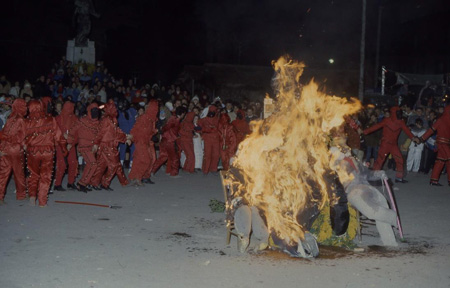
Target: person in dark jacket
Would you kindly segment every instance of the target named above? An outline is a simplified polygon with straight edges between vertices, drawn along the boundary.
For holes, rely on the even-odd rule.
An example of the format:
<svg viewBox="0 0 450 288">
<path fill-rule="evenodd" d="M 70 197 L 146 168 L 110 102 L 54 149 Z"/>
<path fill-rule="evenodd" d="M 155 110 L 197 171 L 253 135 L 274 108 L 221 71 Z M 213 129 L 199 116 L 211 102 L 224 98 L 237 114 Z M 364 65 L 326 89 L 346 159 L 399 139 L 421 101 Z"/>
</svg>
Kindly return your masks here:
<svg viewBox="0 0 450 288">
<path fill-rule="evenodd" d="M 118 123 L 119 127 L 124 133 L 129 134 L 132 128 L 136 122 L 137 110 L 130 106 L 127 100 L 122 100 L 118 102 Z M 131 168 L 132 166 L 134 150 L 135 150 L 135 145 L 131 143 L 131 146 L 126 146 L 129 144 L 123 143 L 119 143 L 119 156 L 121 164 L 123 165 L 126 159 L 126 155 L 127 147 L 129 147 L 129 160 L 130 162 L 129 167 Z"/>
</svg>

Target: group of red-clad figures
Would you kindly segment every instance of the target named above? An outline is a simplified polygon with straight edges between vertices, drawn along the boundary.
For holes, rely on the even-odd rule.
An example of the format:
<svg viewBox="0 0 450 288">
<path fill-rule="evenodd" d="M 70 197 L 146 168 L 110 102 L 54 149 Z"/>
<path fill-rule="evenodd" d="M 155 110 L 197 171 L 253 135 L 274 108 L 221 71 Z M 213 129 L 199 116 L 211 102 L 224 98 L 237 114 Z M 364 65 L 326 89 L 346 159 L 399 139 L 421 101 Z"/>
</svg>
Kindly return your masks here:
<svg viewBox="0 0 450 288">
<path fill-rule="evenodd" d="M 372 126 L 363 131 L 351 120 L 347 119 L 348 124 L 354 129 L 366 135 L 382 128 L 382 137 L 377 159 L 374 164 L 373 170 L 381 170 L 385 161 L 387 156 L 391 154 L 396 164 L 396 168 L 395 183 L 403 183 L 407 182 L 403 179 L 404 173 L 404 161 L 398 146 L 398 139 L 402 129 L 407 136 L 417 143 L 422 143 L 436 132 L 437 159 L 431 174 L 430 185 L 435 186 L 442 186 L 439 182 L 440 175 L 445 165 L 447 171 L 448 183 L 450 186 L 450 105 L 447 105 L 442 116 L 420 137 L 414 136 L 402 119 L 402 112 L 398 106 L 395 106 L 390 109 L 390 116 L 379 123 Z"/>
<path fill-rule="evenodd" d="M 36 199 L 40 207 L 46 206 L 53 175 L 55 155 L 56 153 L 55 187 L 61 187 L 63 177 L 68 169 L 68 188 L 85 192 L 94 190 L 112 190 L 109 185 L 116 174 L 122 186 L 133 184 L 139 186 L 149 183 L 154 184 L 150 178 L 166 162 L 166 174 L 177 177 L 180 166 L 180 154 L 182 150 L 186 157 L 183 170 L 189 173 L 195 173 L 195 159 L 193 138 L 196 133 L 201 133 L 204 143 L 204 151 L 202 173 L 216 172 L 221 158 L 224 171 L 228 169 L 231 157 L 235 154 L 238 145 L 250 131 L 249 124 L 244 120 L 245 112 L 239 110 L 237 119 L 230 123 L 230 117 L 225 113 L 220 113 L 217 107 L 213 105 L 209 106 L 207 116 L 194 125 L 194 112 L 188 112 L 182 107 L 177 108 L 162 128 L 159 157 L 157 159 L 152 137 L 158 133 L 155 125 L 158 119 L 159 106 L 157 101 L 150 101 L 143 115 L 139 116 L 130 133 L 126 134 L 118 127 L 117 118 L 118 114 L 115 104 L 111 101 L 101 106 L 96 103 L 90 104 L 87 108 L 87 114 L 79 119 L 74 113 L 74 103 L 65 101 L 61 114 L 54 118 L 48 111 L 51 99 L 46 97 L 40 100 L 31 100 L 28 104 L 22 99 L 16 99 L 12 104 L 12 111 L 0 135 L 0 204 L 4 204 L 4 198 L 9 177 L 13 172 L 16 189 L 16 200 L 29 199 L 31 206 L 36 205 Z M 134 162 L 127 179 L 119 160 L 118 143 L 135 143 Z M 78 171 L 77 151 L 83 157 L 85 165 L 80 180 L 75 184 Z"/>
</svg>

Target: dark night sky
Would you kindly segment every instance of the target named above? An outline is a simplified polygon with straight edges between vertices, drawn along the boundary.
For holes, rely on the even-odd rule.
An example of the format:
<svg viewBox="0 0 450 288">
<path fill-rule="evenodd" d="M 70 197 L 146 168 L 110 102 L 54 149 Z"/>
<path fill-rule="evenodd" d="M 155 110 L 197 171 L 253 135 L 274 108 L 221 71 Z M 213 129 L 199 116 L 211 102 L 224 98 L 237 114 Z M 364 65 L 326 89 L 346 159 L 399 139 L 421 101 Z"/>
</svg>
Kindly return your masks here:
<svg viewBox="0 0 450 288">
<path fill-rule="evenodd" d="M 104 60 L 106 65 L 115 75 L 129 77 L 135 75 L 142 79 L 170 81 L 181 71 L 184 65 L 200 65 L 204 63 L 219 63 L 270 66 L 270 62 L 286 52 L 317 69 L 359 70 L 359 53 L 361 22 L 361 0 L 285 0 L 281 1 L 265 0 L 234 0 L 226 1 L 204 0 L 170 1 L 116 0 L 95 0 L 95 9 L 102 15 L 100 19 L 93 19 L 93 28 L 90 39 L 96 41 L 97 59 Z M 374 68 L 378 7 L 383 4 L 380 63 L 397 70 L 419 73 L 437 73 L 450 72 L 450 31 L 446 16 L 450 11 L 448 1 L 440 0 L 403 0 L 393 1 L 367 0 L 366 74 L 369 79 Z M 1 73 L 7 74 L 10 79 L 32 78 L 48 72 L 52 64 L 65 54 L 66 41 L 76 35 L 72 26 L 73 0 L 48 0 L 36 1 L 16 0 L 10 2 L 1 16 L 2 37 L 0 41 Z M 328 58 L 332 58 L 336 61 L 331 68 Z"/>
</svg>

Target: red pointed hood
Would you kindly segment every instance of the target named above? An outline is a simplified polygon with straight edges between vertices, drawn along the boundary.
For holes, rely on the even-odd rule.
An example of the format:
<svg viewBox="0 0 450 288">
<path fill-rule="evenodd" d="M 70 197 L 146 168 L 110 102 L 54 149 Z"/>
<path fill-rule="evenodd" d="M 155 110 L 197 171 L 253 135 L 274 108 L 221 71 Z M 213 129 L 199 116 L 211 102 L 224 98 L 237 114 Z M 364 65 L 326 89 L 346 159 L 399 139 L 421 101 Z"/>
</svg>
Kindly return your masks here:
<svg viewBox="0 0 450 288">
<path fill-rule="evenodd" d="M 184 120 L 183 121 L 189 122 L 193 122 L 193 121 L 195 117 L 195 112 L 190 112 L 188 113 L 187 113 Z"/>
<path fill-rule="evenodd" d="M 448 105 L 444 108 L 444 115 L 449 118 L 450 118 L 450 104 Z"/>
<path fill-rule="evenodd" d="M 74 103 L 68 101 L 64 103 L 61 113 L 61 117 L 62 116 L 74 115 Z"/>
<path fill-rule="evenodd" d="M 146 110 L 145 113 L 149 118 L 150 119 L 154 121 L 157 121 L 158 118 L 157 118 L 159 107 L 158 102 L 154 100 L 153 100 L 151 101 L 150 101 Z"/>
<path fill-rule="evenodd" d="M 217 112 L 218 109 L 217 108 L 215 105 L 210 105 L 208 111 L 211 112 Z"/>
<path fill-rule="evenodd" d="M 20 98 L 19 98 L 15 100 L 12 105 L 12 111 L 11 115 L 17 115 L 21 117 L 25 117 L 27 113 L 27 106 L 26 101 Z"/>
<path fill-rule="evenodd" d="M 91 103 L 87 108 L 87 113 L 88 119 L 94 121 L 98 121 L 98 119 L 92 119 L 92 117 L 91 113 L 92 109 L 97 108 L 99 108 L 98 104 L 94 102 L 95 103 Z"/>
<path fill-rule="evenodd" d="M 400 107 L 396 106 L 394 106 L 390 108 L 390 118 L 394 120 L 397 120 L 397 111 L 401 110 L 400 109 Z"/>
<path fill-rule="evenodd" d="M 245 117 L 245 112 L 241 109 L 240 108 L 237 112 L 237 116 L 239 116 L 241 116 L 237 118 L 240 119 L 238 118 L 244 119 Z"/>
<path fill-rule="evenodd" d="M 32 100 L 29 102 L 28 103 L 29 117 L 33 119 L 43 118 L 45 117 L 44 108 L 44 104 L 40 101 L 36 100 Z"/>
<path fill-rule="evenodd" d="M 104 110 L 106 115 L 114 119 L 117 118 L 118 114 L 118 113 L 117 109 L 113 101 L 107 101 L 109 102 L 104 105 Z"/>
<path fill-rule="evenodd" d="M 225 125 L 229 124 L 231 119 L 230 118 L 228 114 L 224 113 L 220 115 L 220 117 L 219 124 L 223 126 L 224 125 Z"/>
<path fill-rule="evenodd" d="M 48 107 L 51 103 L 52 101 L 51 97 L 46 96 L 41 99 L 41 102 L 43 106 L 43 110 L 45 114 L 47 114 L 48 108 Z"/>
</svg>

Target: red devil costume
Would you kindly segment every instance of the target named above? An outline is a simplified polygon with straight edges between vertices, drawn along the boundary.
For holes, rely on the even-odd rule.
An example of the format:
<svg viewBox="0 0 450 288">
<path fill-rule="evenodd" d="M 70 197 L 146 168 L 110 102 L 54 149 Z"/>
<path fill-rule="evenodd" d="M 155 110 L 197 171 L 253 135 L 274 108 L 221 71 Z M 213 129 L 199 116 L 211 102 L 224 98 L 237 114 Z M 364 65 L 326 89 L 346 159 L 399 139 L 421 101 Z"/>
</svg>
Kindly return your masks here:
<svg viewBox="0 0 450 288">
<path fill-rule="evenodd" d="M 87 108 L 87 115 L 84 116 L 74 124 L 73 128 L 69 130 L 69 136 L 67 140 L 71 151 L 75 150 L 74 146 L 77 145 L 77 149 L 84 159 L 85 165 L 81 178 L 78 182 L 77 189 L 83 192 L 87 192 L 87 185 L 93 185 L 92 180 L 97 167 L 97 162 L 95 154 L 91 151 L 94 145 L 94 141 L 99 129 L 99 109 L 98 104 L 92 103 Z"/>
<path fill-rule="evenodd" d="M 68 169 L 68 180 L 67 189 L 76 189 L 74 184 L 77 174 L 78 165 L 76 149 L 71 149 L 68 153 L 67 157 L 64 157 L 62 152 L 60 148 L 56 146 L 56 160 L 55 185 L 54 189 L 58 191 L 64 191 L 61 185 L 67 167 Z M 65 138 L 67 139 L 70 130 L 75 126 L 78 121 L 76 116 L 74 113 L 74 103 L 68 101 L 64 103 L 60 116 L 59 114 L 55 119 L 57 123 Z"/>
<path fill-rule="evenodd" d="M 449 186 L 450 184 L 450 105 L 445 107 L 443 115 L 431 126 L 421 138 L 422 141 L 425 140 L 436 132 L 436 143 L 438 151 L 435 164 L 434 164 L 430 181 L 430 185 L 437 186 L 441 186 L 438 181 L 442 170 L 446 164 L 447 175 L 448 179 Z"/>
<path fill-rule="evenodd" d="M 209 106 L 207 117 L 203 118 L 198 121 L 198 124 L 201 128 L 202 137 L 204 141 L 204 155 L 202 169 L 203 173 L 206 174 L 210 172 L 217 172 L 217 169 L 220 156 L 220 138 L 218 129 L 219 123 L 219 118 L 217 114 L 217 107 L 213 105 Z"/>
<path fill-rule="evenodd" d="M 220 151 L 220 157 L 222 161 L 223 169 L 227 170 L 229 169 L 230 159 L 234 156 L 236 149 L 236 136 L 233 127 L 230 123 L 230 117 L 226 114 L 220 114 L 219 126 L 220 144 L 221 144 Z"/>
<path fill-rule="evenodd" d="M 104 105 L 104 114 L 100 122 L 99 129 L 94 141 L 93 153 L 98 147 L 97 156 L 97 168 L 93 178 L 93 186 L 98 187 L 101 183 L 101 188 L 107 190 L 112 190 L 109 186 L 115 174 L 117 174 L 118 179 L 122 186 L 128 185 L 128 181 L 123 171 L 119 158 L 118 143 L 127 141 L 127 136 L 118 126 L 117 119 L 118 113 L 114 102 L 110 101 Z M 103 172 L 107 169 L 106 173 Z"/>
<path fill-rule="evenodd" d="M 7 185 L 11 172 L 14 172 L 14 180 L 16 188 L 16 200 L 22 200 L 26 198 L 26 188 L 24 172 L 24 152 L 23 148 L 25 139 L 25 122 L 24 118 L 27 112 L 26 102 L 22 99 L 16 99 L 12 105 L 12 112 L 9 116 L 7 121 L 3 129 L 0 133 L 0 202 L 3 202 Z"/>
<path fill-rule="evenodd" d="M 236 144 L 236 148 L 245 138 L 251 131 L 250 130 L 249 125 L 245 120 L 245 113 L 242 109 L 237 112 L 237 118 L 231 123 L 234 129 L 235 134 L 237 143 Z"/>
<path fill-rule="evenodd" d="M 47 96 L 45 96 L 40 100 L 43 105 L 44 113 L 47 115 L 52 116 L 53 111 L 52 102 L 52 98 Z"/>
<path fill-rule="evenodd" d="M 51 183 L 52 173 L 53 172 L 55 144 L 59 144 L 64 155 L 67 155 L 66 142 L 56 121 L 53 117 L 47 115 L 44 109 L 44 104 L 37 100 L 33 100 L 28 103 L 29 116 L 26 122 L 26 138 L 25 142 L 26 146 L 28 169 L 30 173 L 28 180 L 28 188 L 31 205 L 35 205 L 37 195 L 39 202 L 39 206 L 44 207 L 47 203 L 47 197 L 49 188 Z"/>
<path fill-rule="evenodd" d="M 402 119 L 400 113 L 402 112 L 398 106 L 390 108 L 390 117 L 382 120 L 383 121 L 370 127 L 362 132 L 366 135 L 371 133 L 381 128 L 383 128 L 381 143 L 379 150 L 377 159 L 373 167 L 374 170 L 381 170 L 381 169 L 388 154 L 392 155 L 395 161 L 396 165 L 396 182 L 405 182 L 403 179 L 403 160 L 398 144 L 398 138 L 402 129 L 409 138 L 415 138 Z"/>
<path fill-rule="evenodd" d="M 142 179 L 146 183 L 153 183 L 150 179 L 150 174 L 153 166 L 156 160 L 156 156 L 154 144 L 151 140 L 154 135 L 158 132 L 155 126 L 157 120 L 158 108 L 158 101 L 151 101 L 143 115 L 138 117 L 130 133 L 133 137 L 133 141 L 135 145 L 134 156 L 134 162 L 129 175 L 129 179 L 137 182 L 135 183 L 142 186 Z"/>
<path fill-rule="evenodd" d="M 183 167 L 183 170 L 190 173 L 194 173 L 195 169 L 195 157 L 193 141 L 194 131 L 194 127 L 193 120 L 195 116 L 195 112 L 189 112 L 181 124 L 180 130 L 179 132 L 180 138 L 178 143 L 180 148 L 184 152 L 186 156 L 186 160 Z"/>
<path fill-rule="evenodd" d="M 162 129 L 162 138 L 160 144 L 160 152 L 159 156 L 152 169 L 152 173 L 156 173 L 156 172 L 166 161 L 166 174 L 170 174 L 170 176 L 177 176 L 180 164 L 180 154 L 176 146 L 176 142 L 178 138 L 178 134 L 180 129 L 180 118 L 183 116 L 181 110 L 177 109 L 177 115 L 172 115 Z"/>
</svg>

